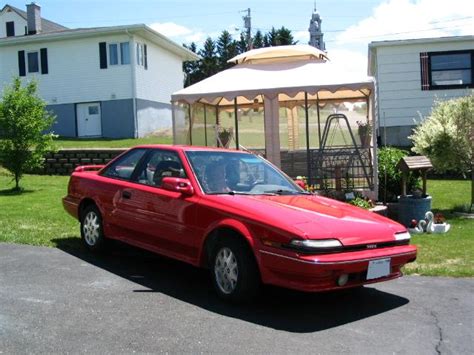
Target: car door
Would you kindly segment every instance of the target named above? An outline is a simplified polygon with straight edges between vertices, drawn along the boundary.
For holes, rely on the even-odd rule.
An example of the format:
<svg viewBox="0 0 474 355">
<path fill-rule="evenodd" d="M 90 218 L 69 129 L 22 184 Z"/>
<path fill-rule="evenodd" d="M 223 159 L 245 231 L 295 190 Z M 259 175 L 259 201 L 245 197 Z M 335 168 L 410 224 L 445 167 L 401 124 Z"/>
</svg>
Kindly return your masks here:
<svg viewBox="0 0 474 355">
<path fill-rule="evenodd" d="M 122 155 L 104 170 L 96 183 L 96 195 L 99 200 L 103 215 L 104 225 L 104 231 L 107 236 L 118 239 L 127 239 L 132 232 L 130 226 L 132 225 L 134 216 L 126 211 L 121 210 L 122 201 L 127 199 L 133 189 L 134 184 L 131 183 L 131 179 L 137 167 L 144 158 L 148 150 L 143 148 L 137 148 L 129 151 Z"/>
<path fill-rule="evenodd" d="M 127 237 L 129 242 L 176 258 L 192 262 L 197 257 L 198 249 L 198 242 L 193 236 L 195 232 L 195 208 L 196 196 L 185 196 L 178 192 L 170 191 L 161 188 L 161 181 L 164 176 L 171 176 L 185 178 L 187 177 L 177 152 L 164 149 L 151 149 L 132 177 L 133 187 L 128 187 L 124 189 L 117 204 L 117 212 L 128 225 L 122 226 L 130 231 Z"/>
</svg>

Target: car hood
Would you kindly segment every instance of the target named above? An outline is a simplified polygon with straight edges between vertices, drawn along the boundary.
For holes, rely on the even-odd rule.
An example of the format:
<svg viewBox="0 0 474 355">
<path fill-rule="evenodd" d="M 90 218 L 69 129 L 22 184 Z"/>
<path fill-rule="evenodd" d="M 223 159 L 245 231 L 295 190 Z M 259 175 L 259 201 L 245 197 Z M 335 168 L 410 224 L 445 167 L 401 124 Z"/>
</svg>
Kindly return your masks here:
<svg viewBox="0 0 474 355">
<path fill-rule="evenodd" d="M 394 233 L 406 231 L 403 226 L 389 219 L 367 210 L 331 199 L 313 195 L 295 195 L 279 196 L 257 195 L 253 196 L 245 195 L 218 195 L 211 198 L 220 200 L 220 206 L 230 208 L 232 212 L 285 231 L 306 239 L 318 239 L 335 238 L 339 240 L 345 245 L 353 245 L 376 242 L 394 241 Z"/>
</svg>

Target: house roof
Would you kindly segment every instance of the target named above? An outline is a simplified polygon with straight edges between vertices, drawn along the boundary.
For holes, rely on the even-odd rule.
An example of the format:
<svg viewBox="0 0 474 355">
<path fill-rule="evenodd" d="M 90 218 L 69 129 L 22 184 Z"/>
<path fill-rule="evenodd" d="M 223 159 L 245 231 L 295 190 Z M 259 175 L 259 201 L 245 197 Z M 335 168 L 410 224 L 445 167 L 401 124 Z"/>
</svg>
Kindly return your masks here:
<svg viewBox="0 0 474 355">
<path fill-rule="evenodd" d="M 466 35 L 464 36 L 451 36 L 431 38 L 424 38 L 408 39 L 396 40 L 374 41 L 369 44 L 369 48 L 379 47 L 386 46 L 393 46 L 406 45 L 426 43 L 452 42 L 461 41 L 465 41 L 474 40 L 474 35 Z"/>
<path fill-rule="evenodd" d="M 463 36 L 451 36 L 431 38 L 425 38 L 409 39 L 397 40 L 375 41 L 369 43 L 368 48 L 368 67 L 367 71 L 368 75 L 374 75 L 376 71 L 375 59 L 376 55 L 376 49 L 380 47 L 388 47 L 410 45 L 422 44 L 443 43 L 454 42 L 471 41 L 471 48 L 473 47 L 474 41 L 474 35 L 467 35 Z"/>
<path fill-rule="evenodd" d="M 41 18 L 42 33 L 45 33 L 59 31 L 68 29 L 68 28 L 59 24 L 46 19 L 42 17 Z M 27 20 L 27 12 L 19 9 L 13 6 L 6 4 L 0 11 L 1 12 L 2 12 L 8 8 L 15 12 L 16 13 L 21 17 L 26 20 Z"/>
<path fill-rule="evenodd" d="M 93 37 L 99 37 L 104 35 L 123 34 L 137 34 L 162 47 L 180 56 L 185 60 L 196 60 L 200 58 L 198 55 L 178 44 L 144 24 L 135 24 L 129 25 L 88 28 L 66 29 L 62 29 L 54 31 L 38 33 L 39 34 L 24 36 L 6 37 L 0 39 L 0 47 L 21 44 L 51 41 L 55 41 Z"/>
<path fill-rule="evenodd" d="M 230 106 L 234 104 L 233 100 L 237 98 L 238 104 L 251 104 L 256 99 L 261 100 L 261 95 L 266 95 L 272 97 L 278 96 L 280 101 L 296 101 L 303 100 L 306 92 L 309 99 L 332 100 L 352 99 L 359 100 L 366 100 L 373 91 L 374 85 L 373 79 L 360 73 L 348 71 L 345 67 L 317 58 L 309 59 L 280 61 L 275 62 L 268 58 L 268 60 L 251 63 L 243 63 L 218 73 L 193 85 L 178 91 L 172 95 L 172 101 L 183 101 L 188 103 L 199 102 L 222 106 Z M 273 47 L 275 55 L 279 57 L 279 47 Z"/>
</svg>

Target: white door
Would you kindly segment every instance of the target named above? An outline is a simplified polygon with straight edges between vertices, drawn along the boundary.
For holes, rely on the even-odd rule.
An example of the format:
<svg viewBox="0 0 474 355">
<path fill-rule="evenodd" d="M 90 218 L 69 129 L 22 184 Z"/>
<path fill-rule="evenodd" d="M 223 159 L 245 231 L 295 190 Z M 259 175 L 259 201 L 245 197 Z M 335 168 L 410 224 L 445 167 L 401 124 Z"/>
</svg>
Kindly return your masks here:
<svg viewBox="0 0 474 355">
<path fill-rule="evenodd" d="M 78 130 L 78 137 L 87 137 L 100 136 L 102 135 L 101 124 L 101 116 L 100 103 L 95 102 L 93 103 L 82 103 L 76 105 L 77 114 Z"/>
</svg>

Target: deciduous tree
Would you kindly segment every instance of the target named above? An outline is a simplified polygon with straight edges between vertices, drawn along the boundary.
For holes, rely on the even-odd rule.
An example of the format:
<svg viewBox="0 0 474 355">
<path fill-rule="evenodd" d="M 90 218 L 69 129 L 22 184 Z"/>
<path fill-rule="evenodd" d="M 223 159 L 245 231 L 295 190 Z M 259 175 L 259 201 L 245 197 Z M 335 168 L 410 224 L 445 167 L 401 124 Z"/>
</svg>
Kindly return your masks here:
<svg viewBox="0 0 474 355">
<path fill-rule="evenodd" d="M 52 149 L 54 134 L 45 132 L 49 131 L 54 121 L 54 117 L 45 110 L 46 104 L 37 94 L 37 85 L 35 81 L 30 81 L 24 86 L 19 78 L 15 78 L 11 86 L 6 87 L 0 106 L 0 164 L 10 172 L 14 177 L 16 190 L 20 190 L 20 181 L 26 170 L 40 167 L 43 162 L 45 153 Z"/>
</svg>

